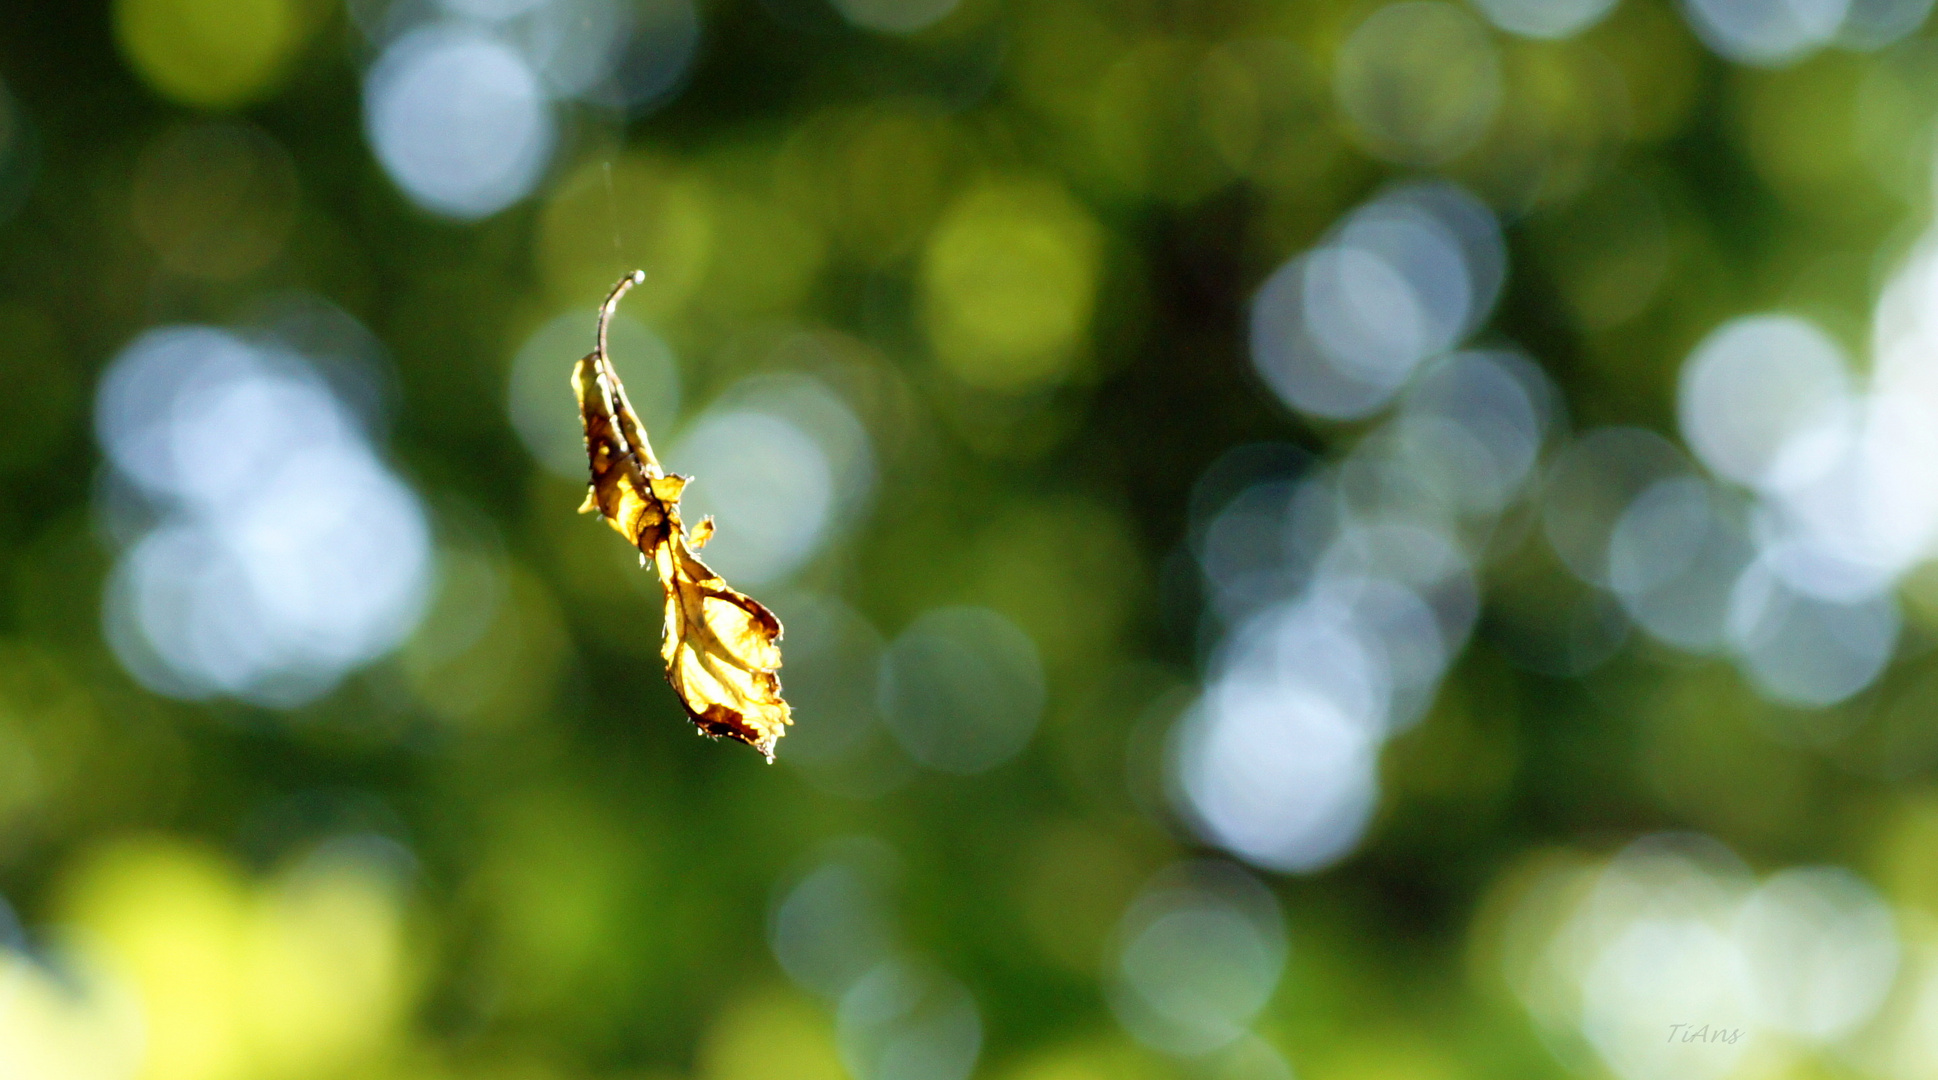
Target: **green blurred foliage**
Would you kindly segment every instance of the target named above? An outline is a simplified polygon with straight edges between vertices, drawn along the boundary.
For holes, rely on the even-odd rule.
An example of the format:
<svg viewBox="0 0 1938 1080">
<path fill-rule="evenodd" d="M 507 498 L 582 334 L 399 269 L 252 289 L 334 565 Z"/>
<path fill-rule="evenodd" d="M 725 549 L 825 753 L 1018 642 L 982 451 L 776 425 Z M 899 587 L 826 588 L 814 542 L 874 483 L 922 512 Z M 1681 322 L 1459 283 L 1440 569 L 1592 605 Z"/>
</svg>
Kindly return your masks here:
<svg viewBox="0 0 1938 1080">
<path fill-rule="evenodd" d="M 148 1010 L 146 1044 L 120 1044 L 130 1000 L 23 977 L 14 1052 L 56 1075 L 198 1080 L 313 1077 L 832 1080 L 846 1076 L 830 1007 L 787 982 L 766 940 L 774 899 L 836 837 L 878 836 L 901 860 L 892 895 L 905 940 L 962 978 L 983 1010 L 981 1075 L 1006 1080 L 1150 1080 L 1215 1074 L 1140 1047 L 1115 1025 L 1098 980 L 1126 903 L 1160 866 L 1201 850 L 1164 801 L 1163 730 L 1191 699 L 1202 613 L 1181 575 L 1192 483 L 1226 448 L 1269 439 L 1325 452 L 1358 429 L 1293 418 L 1253 375 L 1244 350 L 1247 301 L 1261 279 L 1389 177 L 1432 166 L 1480 193 L 1505 222 L 1511 270 L 1495 329 L 1525 345 L 1560 387 L 1570 423 L 1674 427 L 1676 373 L 1693 344 L 1728 316 L 1781 305 L 1860 345 L 1881 278 L 1929 216 L 1938 40 L 1922 34 L 1874 54 L 1831 50 L 1775 71 L 1730 66 L 1708 53 L 1664 0 L 1633 0 L 1571 42 L 1510 40 L 1449 3 L 1353 52 L 1366 4 L 1248 0 L 971 0 L 932 28 L 895 38 L 850 28 L 818 0 L 713 0 L 689 84 L 650 116 L 569 105 L 563 148 L 535 196 L 482 221 L 457 225 L 414 208 L 371 157 L 359 115 L 362 41 L 342 9 L 295 0 L 15 3 L 0 34 L 0 76 L 30 130 L 36 172 L 0 240 L 0 891 L 80 986 L 105 964 Z M 1316 877 L 1271 877 L 1290 926 L 1291 962 L 1257 1029 L 1309 1080 L 1429 1080 L 1568 1072 L 1505 986 L 1538 923 L 1595 857 L 1659 828 L 1710 832 L 1761 870 L 1807 861 L 1855 865 L 1906 911 L 1938 914 L 1938 686 L 1928 645 L 1936 605 L 1916 603 L 1905 656 L 1873 692 L 1807 720 L 1757 700 L 1731 668 L 1633 644 L 1589 677 L 1563 680 L 1512 666 L 1501 635 L 1549 632 L 1577 586 L 1524 528 L 1486 566 L 1487 612 L 1427 718 L 1387 749 L 1378 818 L 1357 854 Z M 1041 729 L 1019 758 L 975 777 L 923 771 L 883 794 L 853 799 L 791 765 L 694 738 L 658 673 L 658 591 L 622 543 L 574 512 L 581 488 L 542 470 L 512 432 L 504 400 L 513 358 L 536 326 L 589 305 L 633 265 L 649 275 L 627 308 L 673 346 L 689 417 L 749 373 L 806 372 L 832 388 L 868 429 L 877 468 L 871 507 L 774 594 L 838 595 L 888 637 L 941 604 L 993 608 L 1035 640 L 1049 696 Z M 117 349 L 160 322 L 244 323 L 260 297 L 292 288 L 320 294 L 374 331 L 395 370 L 391 455 L 432 507 L 442 576 L 422 626 L 399 651 L 302 709 L 169 701 L 133 683 L 102 642 L 100 606 L 111 557 L 89 394 Z M 1416 110 L 1349 115 L 1338 96 L 1395 64 Z M 391 862 L 333 860 L 332 836 L 388 836 Z M 346 958 L 357 979 L 306 977 Z M 0 131 L 30 153 L 13 112 Z"/>
</svg>

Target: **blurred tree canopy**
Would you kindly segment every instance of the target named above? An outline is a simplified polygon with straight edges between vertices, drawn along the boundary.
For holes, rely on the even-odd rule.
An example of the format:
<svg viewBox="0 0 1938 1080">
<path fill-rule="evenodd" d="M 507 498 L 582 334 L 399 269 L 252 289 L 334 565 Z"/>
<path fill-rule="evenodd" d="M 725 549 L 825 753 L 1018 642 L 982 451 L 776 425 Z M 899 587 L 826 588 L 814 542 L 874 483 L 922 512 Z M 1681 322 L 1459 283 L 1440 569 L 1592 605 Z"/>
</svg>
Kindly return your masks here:
<svg viewBox="0 0 1938 1080">
<path fill-rule="evenodd" d="M 1938 248 L 1930 233 L 1938 58 L 1925 0 L 1018 0 L 47 0 L 14 4 L 0 36 L 0 1077 L 231 1080 L 349 1077 L 664 1080 L 1419 1080 L 1496 1075 L 1927 1077 L 1938 1071 L 1938 666 Z M 569 381 L 605 289 L 636 266 L 647 275 L 613 326 L 613 358 L 669 470 L 693 477 L 683 513 L 719 521 L 707 561 L 780 614 L 792 727 L 771 767 L 743 746 L 695 739 L 660 671 L 660 587 L 628 546 L 578 514 L 586 471 Z"/>
</svg>

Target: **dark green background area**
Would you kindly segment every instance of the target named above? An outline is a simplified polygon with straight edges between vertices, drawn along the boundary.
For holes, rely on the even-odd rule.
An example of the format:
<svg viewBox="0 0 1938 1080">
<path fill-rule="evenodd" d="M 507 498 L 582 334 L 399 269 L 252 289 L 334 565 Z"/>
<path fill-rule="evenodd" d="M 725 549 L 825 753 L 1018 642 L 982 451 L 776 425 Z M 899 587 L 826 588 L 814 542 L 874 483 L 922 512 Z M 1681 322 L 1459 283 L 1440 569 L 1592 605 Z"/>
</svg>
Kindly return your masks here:
<svg viewBox="0 0 1938 1080">
<path fill-rule="evenodd" d="M 16 0 L 0 20 L 0 80 L 29 125 L 6 168 L 32 168 L 17 210 L 1 181 L 0 360 L 0 891 L 48 957 L 85 909 L 85 866 L 120 842 L 210 852 L 243 887 L 259 888 L 328 835 L 375 833 L 399 844 L 412 972 L 402 1026 L 342 1075 L 832 1080 L 832 1013 L 786 981 L 766 940 L 774 897 L 838 837 L 878 837 L 900 861 L 891 891 L 903 941 L 962 979 L 983 1011 L 981 1078 L 1063 1080 L 1209 1075 L 1136 1045 L 1114 1021 L 1099 978 L 1123 904 L 1165 864 L 1210 853 L 1162 801 L 1160 733 L 1202 676 L 1201 591 L 1186 550 L 1193 485 L 1231 447 L 1281 441 L 1324 457 L 1365 429 L 1297 418 L 1255 376 L 1245 349 L 1249 297 L 1266 275 L 1406 167 L 1377 160 L 1331 108 L 1294 151 L 1322 164 L 1296 183 L 1224 173 L 1183 195 L 1113 175 L 1081 113 L 1057 112 L 1018 74 L 1031 54 L 1089 56 L 1094 42 L 1057 38 L 1057 12 L 1083 11 L 1128 42 L 1165 39 L 1192 50 L 1251 36 L 1286 37 L 1314 57 L 1314 100 L 1328 103 L 1331 54 L 1367 4 L 970 0 L 938 29 L 896 40 L 850 28 L 819 0 L 718 0 L 703 7 L 700 56 L 679 95 L 641 117 L 566 105 L 561 155 L 534 197 L 475 224 L 443 221 L 411 206 L 363 141 L 358 31 L 332 9 L 256 101 L 217 111 L 175 104 L 148 86 L 116 47 L 108 5 Z M 977 777 L 926 772 L 873 800 L 827 794 L 787 762 L 695 737 L 657 668 L 658 613 L 649 590 L 599 592 L 573 559 L 617 538 L 574 512 L 580 491 L 541 472 L 508 423 L 504 393 L 511 358 L 538 323 L 589 301 L 550 284 L 534 253 L 557 185 L 583 164 L 635 153 L 715 178 L 732 146 L 763 162 L 815 118 L 913 100 L 979 162 L 945 174 L 945 194 L 987 168 L 1051 178 L 1096 220 L 1103 240 L 1097 304 L 1076 374 L 1039 393 L 1010 398 L 952 382 L 924 337 L 915 251 L 871 255 L 833 217 L 818 222 L 829 252 L 799 300 L 776 312 L 642 314 L 676 344 L 689 414 L 766 360 L 744 346 L 756 325 L 831 329 L 871 350 L 905 395 L 900 436 L 873 429 L 881 477 L 865 520 L 800 575 L 803 587 L 841 596 L 891 637 L 928 607 L 964 603 L 998 607 L 1026 626 L 1074 627 L 1065 646 L 1044 646 L 1049 705 L 1026 752 Z M 1314 876 L 1261 875 L 1283 904 L 1292 958 L 1257 1028 L 1306 1080 L 1568 1075 L 1502 976 L 1496 931 L 1525 867 L 1555 851 L 1601 859 L 1645 833 L 1685 829 L 1716 836 L 1758 871 L 1829 862 L 1863 872 L 1904 912 L 1938 913 L 1938 880 L 1917 837 L 1938 759 L 1929 586 L 1907 587 L 1905 640 L 1880 685 L 1820 716 L 1765 704 L 1726 662 L 1677 656 L 1637 635 L 1606 666 L 1575 680 L 1530 671 L 1518 643 L 1551 634 L 1554 597 L 1579 592 L 1518 506 L 1505 516 L 1526 534 L 1481 566 L 1481 620 L 1423 723 L 1385 746 L 1378 816 L 1354 855 Z M 101 595 L 114 552 L 94 514 L 104 465 L 91 425 L 95 380 L 127 341 L 157 323 L 241 321 L 262 296 L 295 287 L 324 296 L 374 332 L 394 369 L 387 456 L 429 503 L 441 539 L 481 535 L 527 583 L 554 631 L 515 676 L 521 704 L 487 725 L 441 721 L 389 658 L 297 711 L 165 700 L 131 681 L 101 639 Z M 1487 141 L 1440 169 L 1496 206 L 1508 245 L 1507 286 L 1483 339 L 1518 342 L 1560 388 L 1569 429 L 1632 423 L 1674 435 L 1676 373 L 1694 343 L 1731 316 L 1776 308 L 1810 315 L 1860 357 L 1882 272 L 1927 225 L 1930 197 L 1903 198 L 1854 145 L 1852 115 L 1876 66 L 1933 44 L 1923 33 L 1878 54 L 1828 51 L 1779 70 L 1732 66 L 1707 53 L 1663 0 L 1625 0 L 1609 21 L 1567 44 L 1498 39 L 1504 56 L 1564 72 L 1607 63 L 1652 103 L 1651 129 L 1614 130 L 1533 197 L 1494 169 L 1514 147 Z M 138 156 L 162 131 L 211 122 L 252 125 L 286 150 L 299 180 L 294 221 L 273 257 L 232 276 L 176 272 L 134 227 L 129 193 Z M 1614 211 L 1636 189 L 1661 213 L 1659 278 L 1623 277 Z M 1574 98 L 1527 145 L 1597 126 L 1607 102 Z M 1618 319 L 1584 316 L 1581 295 L 1634 284 Z M 1009 562 L 1038 559 L 1057 586 L 1019 597 Z M 1938 76 L 1924 113 L 1902 138 L 1930 142 Z M 1794 1076 L 1846 1075 L 1805 1056 Z M 1164 130 L 1150 144 L 1197 167 Z"/>
</svg>

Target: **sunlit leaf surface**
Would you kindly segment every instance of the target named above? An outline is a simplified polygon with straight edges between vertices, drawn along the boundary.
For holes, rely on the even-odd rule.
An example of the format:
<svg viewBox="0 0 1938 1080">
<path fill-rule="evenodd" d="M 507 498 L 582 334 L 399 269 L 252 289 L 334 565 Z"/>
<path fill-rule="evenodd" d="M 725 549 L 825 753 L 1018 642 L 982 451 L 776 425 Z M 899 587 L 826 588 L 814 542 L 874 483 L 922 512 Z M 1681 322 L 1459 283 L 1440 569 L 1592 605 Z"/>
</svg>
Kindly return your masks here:
<svg viewBox="0 0 1938 1080">
<path fill-rule="evenodd" d="M 707 734 L 732 737 L 752 745 L 772 760 L 776 743 L 791 721 L 778 678 L 782 626 L 770 610 L 731 587 L 694 554 L 713 533 L 711 517 L 686 530 L 677 505 L 689 478 L 664 474 L 607 355 L 606 328 L 618 300 L 645 276 L 637 270 L 616 285 L 601 308 L 597 349 L 576 364 L 573 383 L 580 404 L 591 474 L 590 489 L 581 512 L 598 512 L 653 564 L 666 595 L 662 650 L 668 679 L 694 722 Z"/>
</svg>

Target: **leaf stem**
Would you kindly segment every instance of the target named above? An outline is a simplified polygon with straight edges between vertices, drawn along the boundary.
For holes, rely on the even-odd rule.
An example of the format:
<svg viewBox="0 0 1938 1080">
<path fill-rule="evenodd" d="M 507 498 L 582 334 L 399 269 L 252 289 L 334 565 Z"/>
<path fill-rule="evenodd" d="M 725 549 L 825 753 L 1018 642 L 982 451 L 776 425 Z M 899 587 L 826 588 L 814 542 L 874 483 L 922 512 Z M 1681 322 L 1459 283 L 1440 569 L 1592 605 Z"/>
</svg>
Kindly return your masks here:
<svg viewBox="0 0 1938 1080">
<path fill-rule="evenodd" d="M 645 271 L 636 269 L 623 277 L 617 282 L 601 306 L 597 326 L 597 354 L 602 361 L 609 361 L 608 348 L 608 325 L 621 298 L 632 288 L 645 280 Z"/>
</svg>

